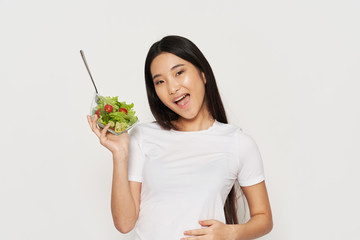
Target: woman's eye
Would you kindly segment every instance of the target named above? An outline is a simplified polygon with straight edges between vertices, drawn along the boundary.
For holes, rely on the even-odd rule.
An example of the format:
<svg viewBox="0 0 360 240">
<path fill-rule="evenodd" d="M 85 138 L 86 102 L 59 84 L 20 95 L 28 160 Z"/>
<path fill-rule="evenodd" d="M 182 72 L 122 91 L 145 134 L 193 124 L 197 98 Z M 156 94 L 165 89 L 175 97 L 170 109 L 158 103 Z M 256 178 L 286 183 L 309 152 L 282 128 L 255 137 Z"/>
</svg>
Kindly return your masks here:
<svg viewBox="0 0 360 240">
<path fill-rule="evenodd" d="M 184 72 L 182 70 L 178 72 L 177 71 L 176 76 L 183 74 L 182 73 Z"/>
<path fill-rule="evenodd" d="M 158 80 L 160 81 L 156 81 L 155 84 L 155 85 L 159 85 L 165 81 L 161 80 Z"/>
</svg>

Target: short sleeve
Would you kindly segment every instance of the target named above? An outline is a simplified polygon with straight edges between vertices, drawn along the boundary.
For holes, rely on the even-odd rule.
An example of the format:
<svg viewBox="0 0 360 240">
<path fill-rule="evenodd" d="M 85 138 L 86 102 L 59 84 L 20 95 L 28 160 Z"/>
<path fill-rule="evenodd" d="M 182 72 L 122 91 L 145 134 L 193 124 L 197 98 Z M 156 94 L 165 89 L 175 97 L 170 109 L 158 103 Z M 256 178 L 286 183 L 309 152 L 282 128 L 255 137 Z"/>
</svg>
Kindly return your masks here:
<svg viewBox="0 0 360 240">
<path fill-rule="evenodd" d="M 251 186 L 261 182 L 265 179 L 263 164 L 261 156 L 258 147 L 253 138 L 241 132 L 239 143 L 240 153 L 240 161 L 238 174 L 237 178 L 240 186 Z"/>
<path fill-rule="evenodd" d="M 144 156 L 141 150 L 140 143 L 140 130 L 136 127 L 134 127 L 132 131 L 130 133 L 129 156 L 128 167 L 128 180 L 131 181 L 142 182 L 142 176 L 144 161 Z"/>
</svg>

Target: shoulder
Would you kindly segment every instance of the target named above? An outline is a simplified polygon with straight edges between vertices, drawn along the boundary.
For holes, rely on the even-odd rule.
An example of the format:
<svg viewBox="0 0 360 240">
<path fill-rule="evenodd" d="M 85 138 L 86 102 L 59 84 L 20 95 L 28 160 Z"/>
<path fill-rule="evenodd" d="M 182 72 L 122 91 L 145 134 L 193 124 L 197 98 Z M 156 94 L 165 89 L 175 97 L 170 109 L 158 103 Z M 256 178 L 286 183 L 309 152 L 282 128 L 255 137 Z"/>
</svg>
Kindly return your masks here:
<svg viewBox="0 0 360 240">
<path fill-rule="evenodd" d="M 231 136 L 236 143 L 240 146 L 252 146 L 256 143 L 255 142 L 251 135 L 250 135 L 245 132 L 244 132 L 242 128 L 234 124 L 229 123 L 225 123 L 217 122 L 218 127 L 217 130 L 222 134 L 229 136 Z"/>
<path fill-rule="evenodd" d="M 158 125 L 156 121 L 152 121 L 154 122 L 150 122 L 140 123 L 136 124 L 130 131 L 129 136 L 130 134 L 130 137 L 140 138 L 142 135 L 150 133 L 150 134 L 155 132 L 158 131 L 164 131 L 159 124 Z"/>
<path fill-rule="evenodd" d="M 134 130 L 137 129 L 161 129 L 160 125 L 155 121 L 151 121 L 153 122 L 145 122 L 136 124 L 136 126 L 134 126 Z"/>
<path fill-rule="evenodd" d="M 235 125 L 227 123 L 223 123 L 216 120 L 215 119 L 214 125 L 209 129 L 210 131 L 208 132 L 212 135 L 219 136 L 217 137 L 223 136 L 228 138 L 231 137 L 236 137 L 237 133 L 242 131 L 241 128 Z"/>
</svg>

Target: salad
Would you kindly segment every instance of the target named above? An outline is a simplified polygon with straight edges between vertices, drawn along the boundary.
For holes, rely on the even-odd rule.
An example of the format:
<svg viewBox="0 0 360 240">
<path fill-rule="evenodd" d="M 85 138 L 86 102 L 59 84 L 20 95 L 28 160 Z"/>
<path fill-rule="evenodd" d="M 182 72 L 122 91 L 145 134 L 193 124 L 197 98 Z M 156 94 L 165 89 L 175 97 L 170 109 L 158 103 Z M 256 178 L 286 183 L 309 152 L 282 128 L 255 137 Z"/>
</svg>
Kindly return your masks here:
<svg viewBox="0 0 360 240">
<path fill-rule="evenodd" d="M 104 97 L 97 94 L 96 100 L 97 106 L 92 109 L 92 114 L 94 117 L 95 113 L 98 117 L 98 123 L 99 123 L 105 126 L 110 122 L 110 129 L 116 133 L 120 133 L 126 130 L 134 124 L 139 119 L 135 116 L 135 112 L 133 109 L 134 103 L 128 104 L 125 102 L 118 102 L 118 96 L 114 97 Z"/>
</svg>

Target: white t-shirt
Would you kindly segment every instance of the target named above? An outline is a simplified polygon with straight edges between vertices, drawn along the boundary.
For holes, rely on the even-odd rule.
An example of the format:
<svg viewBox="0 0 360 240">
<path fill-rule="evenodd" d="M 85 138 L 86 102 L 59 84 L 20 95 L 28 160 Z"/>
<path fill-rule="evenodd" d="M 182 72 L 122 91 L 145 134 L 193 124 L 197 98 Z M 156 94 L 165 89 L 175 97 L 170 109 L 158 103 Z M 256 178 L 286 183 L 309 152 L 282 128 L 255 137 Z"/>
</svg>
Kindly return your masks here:
<svg viewBox="0 0 360 240">
<path fill-rule="evenodd" d="M 227 196 L 236 180 L 238 180 L 240 186 L 249 186 L 262 182 L 264 178 L 263 163 L 257 146 L 253 139 L 236 126 L 215 121 L 209 129 L 189 132 L 162 129 L 156 122 L 139 124 L 130 132 L 130 146 L 128 176 L 129 181 L 142 182 L 141 196 L 139 217 L 135 227 L 136 240 L 176 240 L 184 237 L 183 232 L 187 230 L 203 228 L 197 221 L 202 220 L 215 219 L 225 223 L 224 206 Z"/>
</svg>

